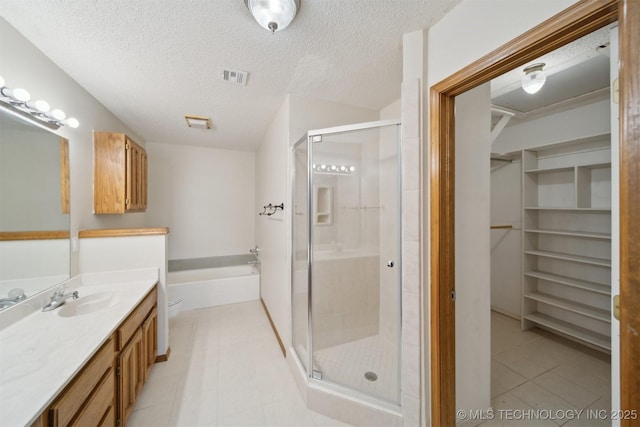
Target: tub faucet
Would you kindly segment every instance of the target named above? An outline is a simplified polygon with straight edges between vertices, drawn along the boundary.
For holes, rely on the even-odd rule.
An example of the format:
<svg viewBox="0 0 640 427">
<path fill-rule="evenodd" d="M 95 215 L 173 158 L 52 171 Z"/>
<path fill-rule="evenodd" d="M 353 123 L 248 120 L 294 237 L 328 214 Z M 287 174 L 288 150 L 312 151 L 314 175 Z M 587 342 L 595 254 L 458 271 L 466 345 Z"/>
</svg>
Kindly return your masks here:
<svg viewBox="0 0 640 427">
<path fill-rule="evenodd" d="M 65 286 L 61 285 L 54 293 L 51 297 L 49 303 L 46 304 L 42 309 L 43 312 L 50 311 L 54 310 L 62 305 L 64 305 L 67 299 L 71 298 L 78 299 L 79 297 L 78 291 L 73 292 L 65 294 Z"/>
</svg>

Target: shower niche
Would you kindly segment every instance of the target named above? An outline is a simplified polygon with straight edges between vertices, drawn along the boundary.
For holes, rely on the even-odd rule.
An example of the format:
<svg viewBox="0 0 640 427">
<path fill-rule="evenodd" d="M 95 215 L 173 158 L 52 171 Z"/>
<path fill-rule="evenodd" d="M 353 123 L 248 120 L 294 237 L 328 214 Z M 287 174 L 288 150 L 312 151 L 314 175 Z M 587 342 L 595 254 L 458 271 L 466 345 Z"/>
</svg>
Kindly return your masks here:
<svg viewBox="0 0 640 427">
<path fill-rule="evenodd" d="M 332 212 L 332 193 L 333 195 L 332 187 L 315 185 L 314 188 L 314 225 L 331 225 L 333 221 Z"/>
<path fill-rule="evenodd" d="M 400 408 L 400 325 L 401 299 L 399 137 L 399 124 L 396 120 L 360 124 L 309 132 L 295 144 L 293 151 L 292 204 L 294 212 L 292 224 L 292 348 L 309 381 L 316 385 L 389 408 Z"/>
</svg>

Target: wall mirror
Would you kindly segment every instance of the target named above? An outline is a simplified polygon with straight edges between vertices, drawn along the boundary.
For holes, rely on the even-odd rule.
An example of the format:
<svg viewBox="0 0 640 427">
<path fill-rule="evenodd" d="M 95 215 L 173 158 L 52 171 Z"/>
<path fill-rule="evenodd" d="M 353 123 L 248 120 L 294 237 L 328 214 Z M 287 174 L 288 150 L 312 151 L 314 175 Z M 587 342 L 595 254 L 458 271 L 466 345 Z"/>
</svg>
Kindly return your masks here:
<svg viewBox="0 0 640 427">
<path fill-rule="evenodd" d="M 8 109 L 0 108 L 0 310 L 5 310 L 69 278 L 70 272 L 69 168 L 68 141 L 53 133 L 13 114 Z"/>
</svg>

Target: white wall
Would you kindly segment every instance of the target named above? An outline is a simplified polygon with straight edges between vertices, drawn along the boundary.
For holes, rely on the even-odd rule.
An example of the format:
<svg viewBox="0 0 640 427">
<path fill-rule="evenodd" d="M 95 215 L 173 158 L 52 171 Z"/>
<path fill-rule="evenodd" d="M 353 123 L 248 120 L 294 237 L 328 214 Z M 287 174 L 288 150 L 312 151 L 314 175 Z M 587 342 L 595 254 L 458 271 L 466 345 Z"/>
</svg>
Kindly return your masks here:
<svg viewBox="0 0 640 427">
<path fill-rule="evenodd" d="M 169 250 L 169 259 L 179 259 L 216 256 L 247 253 L 254 244 L 254 218 L 256 214 L 255 199 L 254 153 L 162 143 L 146 143 L 149 162 L 149 201 L 146 221 L 152 225 L 170 227 Z"/>
<path fill-rule="evenodd" d="M 519 159 L 507 164 L 500 162 L 491 162 L 491 225 L 512 225 L 512 229 L 496 229 L 490 230 L 491 242 L 491 309 L 515 318 L 521 318 L 521 287 L 522 275 L 521 254 L 522 248 L 521 225 L 522 212 L 521 195 L 522 191 L 521 182 L 521 163 Z"/>
<path fill-rule="evenodd" d="M 456 301 L 455 306 L 456 340 L 456 409 L 487 409 L 490 405 L 490 375 L 491 355 L 490 340 L 490 186 L 489 161 L 491 145 L 489 136 L 490 110 L 490 88 L 488 83 L 456 97 L 455 180 L 455 259 L 455 279 Z"/>
<path fill-rule="evenodd" d="M 109 111 L 67 74 L 63 71 L 4 20 L 0 17 L 0 50 L 2 57 L 0 64 L 0 73 L 9 87 L 22 87 L 28 90 L 34 99 L 44 99 L 50 103 L 53 108 L 59 108 L 80 121 L 80 128 L 74 129 L 63 127 L 56 133 L 69 139 L 71 211 L 71 234 L 76 236 L 79 229 L 136 227 L 147 226 L 145 214 L 109 215 L 92 215 L 93 201 L 93 130 L 100 130 L 127 133 L 139 142 L 143 143 L 127 126 Z M 71 275 L 78 273 L 78 256 L 76 252 L 71 258 Z"/>
<path fill-rule="evenodd" d="M 259 216 L 255 213 L 255 244 L 261 248 L 261 297 L 265 303 L 285 348 L 290 347 L 290 262 L 289 253 L 291 232 L 289 221 L 291 207 L 289 193 L 289 124 L 290 100 L 287 96 L 271 123 L 256 154 L 255 163 L 255 206 L 257 210 L 270 203 L 277 204 L 284 202 L 285 210 L 272 216 Z"/>
<path fill-rule="evenodd" d="M 82 273 L 94 273 L 152 268 L 158 270 L 158 284 L 157 288 L 158 294 L 157 308 L 158 316 L 158 355 L 166 355 L 169 348 L 168 302 L 166 275 L 167 267 L 167 235 L 118 237 L 84 238 L 80 239 L 80 250 L 79 265 Z"/>
</svg>

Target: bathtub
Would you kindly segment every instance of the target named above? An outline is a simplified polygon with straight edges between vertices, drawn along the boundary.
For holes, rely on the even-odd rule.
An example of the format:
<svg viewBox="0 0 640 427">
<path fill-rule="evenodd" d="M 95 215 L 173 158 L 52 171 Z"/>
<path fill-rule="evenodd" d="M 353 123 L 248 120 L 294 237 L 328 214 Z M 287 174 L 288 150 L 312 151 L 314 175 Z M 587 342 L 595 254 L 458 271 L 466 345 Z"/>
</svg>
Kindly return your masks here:
<svg viewBox="0 0 640 427">
<path fill-rule="evenodd" d="M 170 261 L 167 276 L 168 291 L 169 301 L 184 300 L 181 304 L 180 311 L 190 310 L 221 305 L 257 300 L 260 298 L 260 281 L 259 266 L 246 263 L 239 265 L 226 265 L 218 259 L 224 257 L 214 257 L 212 262 L 205 262 L 206 259 Z M 194 270 L 187 267 L 197 265 Z M 205 267 L 210 264 L 214 267 Z"/>
</svg>

